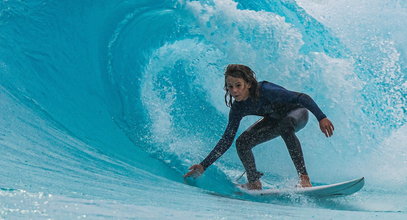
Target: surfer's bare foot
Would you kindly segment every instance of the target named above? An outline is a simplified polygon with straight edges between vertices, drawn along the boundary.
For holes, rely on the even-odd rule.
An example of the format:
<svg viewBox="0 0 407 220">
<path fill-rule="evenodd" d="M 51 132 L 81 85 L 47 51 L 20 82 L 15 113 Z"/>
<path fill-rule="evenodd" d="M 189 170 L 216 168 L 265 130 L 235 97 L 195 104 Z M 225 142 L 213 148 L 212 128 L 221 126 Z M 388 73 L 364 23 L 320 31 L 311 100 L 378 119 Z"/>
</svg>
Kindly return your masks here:
<svg viewBox="0 0 407 220">
<path fill-rule="evenodd" d="M 310 183 L 310 179 L 308 175 L 306 175 L 300 174 L 299 177 L 300 181 L 299 179 L 299 187 L 312 187 L 312 184 Z"/>
<path fill-rule="evenodd" d="M 261 180 L 258 180 L 254 182 L 249 182 L 245 184 L 242 184 L 241 186 L 246 189 L 251 190 L 262 190 L 262 185 L 260 181 Z"/>
</svg>

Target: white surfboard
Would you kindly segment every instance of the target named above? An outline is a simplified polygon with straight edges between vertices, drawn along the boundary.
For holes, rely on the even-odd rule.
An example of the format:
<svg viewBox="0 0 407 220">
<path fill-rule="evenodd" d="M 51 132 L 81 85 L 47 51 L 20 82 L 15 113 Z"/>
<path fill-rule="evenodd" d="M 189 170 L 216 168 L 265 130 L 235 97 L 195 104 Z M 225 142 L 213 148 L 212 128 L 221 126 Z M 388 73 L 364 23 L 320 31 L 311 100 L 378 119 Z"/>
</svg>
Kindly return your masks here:
<svg viewBox="0 0 407 220">
<path fill-rule="evenodd" d="M 341 196 L 350 195 L 360 190 L 364 185 L 364 177 L 344 182 L 334 184 L 318 186 L 313 187 L 297 188 L 273 189 L 253 190 L 249 190 L 244 188 L 237 184 L 237 188 L 241 191 L 250 195 L 257 196 L 280 196 L 294 194 L 299 194 L 308 196 L 319 197 Z"/>
</svg>

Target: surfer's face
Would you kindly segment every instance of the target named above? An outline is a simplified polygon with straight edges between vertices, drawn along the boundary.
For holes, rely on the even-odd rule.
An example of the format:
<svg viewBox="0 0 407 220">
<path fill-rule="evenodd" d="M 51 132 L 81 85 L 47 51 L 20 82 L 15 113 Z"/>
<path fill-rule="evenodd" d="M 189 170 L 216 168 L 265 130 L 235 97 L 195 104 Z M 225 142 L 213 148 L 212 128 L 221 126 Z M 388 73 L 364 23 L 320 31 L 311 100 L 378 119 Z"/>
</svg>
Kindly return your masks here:
<svg viewBox="0 0 407 220">
<path fill-rule="evenodd" d="M 247 83 L 244 79 L 240 78 L 233 77 L 231 76 L 227 76 L 226 80 L 227 88 L 229 92 L 236 101 L 242 101 L 246 100 L 249 96 L 250 94 L 249 90 L 251 86 L 251 85 Z"/>
</svg>

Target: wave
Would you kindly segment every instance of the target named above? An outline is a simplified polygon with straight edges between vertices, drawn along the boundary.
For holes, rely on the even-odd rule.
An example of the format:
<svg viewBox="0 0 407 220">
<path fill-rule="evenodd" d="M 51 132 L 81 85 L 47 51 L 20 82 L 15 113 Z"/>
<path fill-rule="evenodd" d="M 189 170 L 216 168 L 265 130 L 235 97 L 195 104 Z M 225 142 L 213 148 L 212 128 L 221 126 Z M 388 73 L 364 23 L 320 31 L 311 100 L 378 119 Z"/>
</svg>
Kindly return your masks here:
<svg viewBox="0 0 407 220">
<path fill-rule="evenodd" d="M 260 80 L 272 81 L 292 90 L 305 92 L 314 98 L 335 125 L 335 137 L 326 140 L 320 133 L 317 122 L 312 118 L 306 128 L 298 134 L 303 146 L 306 162 L 311 175 L 316 182 L 330 183 L 364 175 L 371 187 L 367 194 L 370 199 L 383 195 L 390 200 L 406 192 L 406 156 L 403 152 L 406 126 L 406 45 L 402 37 L 407 31 L 401 21 L 407 17 L 405 4 L 400 1 L 373 2 L 371 9 L 360 3 L 347 1 L 324 3 L 317 1 L 237 1 L 227 0 L 189 1 L 151 1 L 54 2 L 37 0 L 28 2 L 16 1 L 4 1 L 0 3 L 0 142 L 2 171 L 0 185 L 4 189 L 23 190 L 83 198 L 117 199 L 124 203 L 134 201 L 129 192 L 144 196 L 155 193 L 158 188 L 170 185 L 174 191 L 171 195 L 185 200 L 182 206 L 193 201 L 177 194 L 190 190 L 188 185 L 223 196 L 235 198 L 233 183 L 241 174 L 243 169 L 233 147 L 199 179 L 184 182 L 182 175 L 191 164 L 199 162 L 207 155 L 222 134 L 227 122 L 228 108 L 224 105 L 223 72 L 228 63 L 241 63 L 252 67 Z M 281 140 L 274 140 L 255 148 L 256 160 L 259 169 L 266 173 L 264 181 L 290 183 L 295 180 L 295 171 Z M 249 116 L 242 121 L 238 134 L 258 118 Z M 399 204 L 386 209 L 406 212 Z M 339 206 L 326 202 L 317 206 L 332 208 Z M 382 210 L 371 203 L 367 210 Z M 371 16 L 381 10 L 384 17 Z M 361 209 L 358 201 L 352 201 Z"/>
</svg>

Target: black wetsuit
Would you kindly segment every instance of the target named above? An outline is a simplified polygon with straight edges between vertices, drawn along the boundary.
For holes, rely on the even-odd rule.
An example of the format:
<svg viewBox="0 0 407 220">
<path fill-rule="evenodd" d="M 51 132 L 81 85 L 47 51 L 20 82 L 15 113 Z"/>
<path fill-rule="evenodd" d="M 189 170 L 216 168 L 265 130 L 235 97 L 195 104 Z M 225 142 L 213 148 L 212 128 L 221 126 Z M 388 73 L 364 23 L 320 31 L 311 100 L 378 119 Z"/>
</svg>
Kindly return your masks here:
<svg viewBox="0 0 407 220">
<path fill-rule="evenodd" d="M 259 83 L 259 96 L 257 101 L 250 97 L 243 101 L 234 101 L 229 112 L 229 121 L 226 129 L 222 137 L 214 148 L 204 160 L 200 164 L 206 169 L 229 149 L 234 139 L 241 120 L 244 116 L 251 115 L 264 116 L 260 120 L 243 132 L 236 141 L 237 152 L 246 170 L 248 181 L 253 182 L 257 180 L 261 177 L 262 173 L 258 172 L 255 165 L 255 161 L 251 150 L 254 146 L 279 136 L 281 136 L 285 142 L 289 151 L 290 155 L 299 174 L 307 174 L 300 143 L 295 133 L 304 127 L 308 120 L 308 113 L 307 109 L 313 113 L 319 121 L 326 117 L 311 97 L 303 93 L 290 91 L 278 85 L 264 81 Z"/>
</svg>

